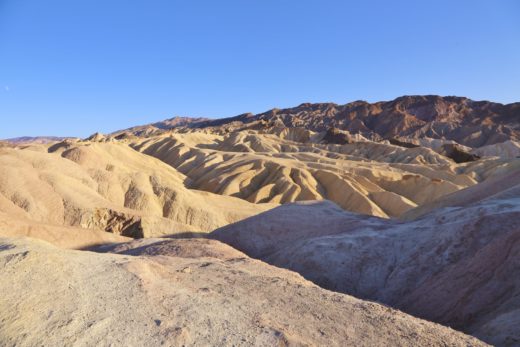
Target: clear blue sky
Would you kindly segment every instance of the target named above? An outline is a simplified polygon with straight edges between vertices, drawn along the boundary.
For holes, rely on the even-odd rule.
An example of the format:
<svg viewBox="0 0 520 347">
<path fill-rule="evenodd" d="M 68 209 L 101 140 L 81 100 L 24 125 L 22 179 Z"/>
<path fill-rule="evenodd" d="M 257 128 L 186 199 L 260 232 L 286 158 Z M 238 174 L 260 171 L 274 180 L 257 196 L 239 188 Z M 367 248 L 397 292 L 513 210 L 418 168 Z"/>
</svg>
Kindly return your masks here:
<svg viewBox="0 0 520 347">
<path fill-rule="evenodd" d="M 86 136 L 96 131 L 106 132 L 181 115 L 215 117 L 231 116 L 245 112 L 261 112 L 274 107 L 290 107 L 305 102 L 330 102 L 344 103 L 360 99 L 371 101 L 388 100 L 404 94 L 426 94 L 457 95 L 506 103 L 520 101 L 520 1 L 440 0 L 381 1 L 273 0 L 198 1 L 108 0 L 0 0 L 0 138 L 28 135 Z"/>
</svg>

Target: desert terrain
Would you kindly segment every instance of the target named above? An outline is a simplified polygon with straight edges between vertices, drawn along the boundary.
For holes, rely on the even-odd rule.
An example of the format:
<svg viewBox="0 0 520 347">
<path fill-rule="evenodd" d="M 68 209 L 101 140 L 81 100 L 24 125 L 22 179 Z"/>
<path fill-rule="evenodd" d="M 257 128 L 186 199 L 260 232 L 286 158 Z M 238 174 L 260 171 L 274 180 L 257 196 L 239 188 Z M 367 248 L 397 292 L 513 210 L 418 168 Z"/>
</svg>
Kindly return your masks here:
<svg viewBox="0 0 520 347">
<path fill-rule="evenodd" d="M 46 137 L 12 139 L 0 142 L 0 346 L 67 346 L 140 346 L 144 345 L 203 346 L 516 346 L 520 343 L 520 105 L 430 95 L 404 96 L 391 101 L 371 103 L 358 101 L 347 104 L 303 104 L 296 107 L 218 119 L 178 117 L 104 134 L 98 133 L 83 139 Z"/>
</svg>

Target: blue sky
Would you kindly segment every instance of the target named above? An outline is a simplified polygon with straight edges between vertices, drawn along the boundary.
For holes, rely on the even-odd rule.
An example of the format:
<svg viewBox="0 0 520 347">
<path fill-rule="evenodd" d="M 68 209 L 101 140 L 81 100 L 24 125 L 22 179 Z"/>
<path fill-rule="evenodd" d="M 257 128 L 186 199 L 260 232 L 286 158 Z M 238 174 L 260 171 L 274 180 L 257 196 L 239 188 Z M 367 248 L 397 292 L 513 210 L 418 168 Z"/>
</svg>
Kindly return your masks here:
<svg viewBox="0 0 520 347">
<path fill-rule="evenodd" d="M 361 99 L 369 101 L 389 100 L 404 94 L 426 94 L 457 95 L 506 103 L 520 101 L 520 2 L 495 0 L 407 1 L 247 0 L 223 1 L 85 0 L 0 0 L 0 138 L 28 135 L 86 136 L 96 131 L 106 132 L 181 115 L 213 117 L 233 116 L 245 112 L 261 112 L 274 107 L 292 107 L 304 102 L 329 102 L 344 103 Z"/>
</svg>

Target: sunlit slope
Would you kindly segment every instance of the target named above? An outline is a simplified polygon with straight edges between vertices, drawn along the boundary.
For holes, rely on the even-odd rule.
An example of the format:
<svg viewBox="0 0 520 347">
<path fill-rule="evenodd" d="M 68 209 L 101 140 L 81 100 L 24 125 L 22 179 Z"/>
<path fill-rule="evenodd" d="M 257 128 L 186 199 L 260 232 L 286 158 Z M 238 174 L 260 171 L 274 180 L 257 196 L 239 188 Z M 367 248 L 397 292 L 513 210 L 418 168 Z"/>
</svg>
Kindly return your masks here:
<svg viewBox="0 0 520 347">
<path fill-rule="evenodd" d="M 189 190 L 184 185 L 185 176 L 157 159 L 139 153 L 125 145 L 116 143 L 85 143 L 61 143 L 50 148 L 50 154 L 40 150 L 0 148 L 0 210 L 13 216 L 56 225 L 66 225 L 103 230 L 135 237 L 175 233 L 189 231 L 208 231 L 264 210 L 271 206 L 256 205 L 236 198 Z"/>
<path fill-rule="evenodd" d="M 291 129 L 273 133 L 264 133 L 256 131 L 235 132 L 225 136 L 196 132 L 183 134 L 175 133 L 142 139 L 138 138 L 126 141 L 136 150 L 162 160 L 187 176 L 187 183 L 189 187 L 240 198 L 255 203 L 262 202 L 283 203 L 305 200 L 329 199 L 348 211 L 383 217 L 396 217 L 413 208 L 475 184 L 490 176 L 499 167 L 507 165 L 507 161 L 494 158 L 458 164 L 428 148 L 405 148 L 384 143 L 362 141 L 343 145 L 318 143 L 312 139 L 312 133 L 306 142 L 288 140 L 297 129 Z"/>
</svg>

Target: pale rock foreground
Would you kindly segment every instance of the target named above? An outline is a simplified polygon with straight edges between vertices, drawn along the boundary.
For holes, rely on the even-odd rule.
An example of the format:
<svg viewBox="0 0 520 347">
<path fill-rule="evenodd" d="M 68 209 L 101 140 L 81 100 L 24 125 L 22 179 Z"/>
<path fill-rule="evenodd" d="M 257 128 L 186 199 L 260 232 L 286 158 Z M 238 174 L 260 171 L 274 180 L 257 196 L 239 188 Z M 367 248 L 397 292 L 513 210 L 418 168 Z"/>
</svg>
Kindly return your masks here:
<svg viewBox="0 0 520 347">
<path fill-rule="evenodd" d="M 217 241 L 199 240 L 147 240 L 111 249 L 126 254 L 105 254 L 83 251 L 63 250 L 37 240 L 2 238 L 0 242 L 0 322 L 0 345 L 8 346 L 62 346 L 144 346 L 173 345 L 206 346 L 210 345 L 229 346 L 319 345 L 324 346 L 480 346 L 484 344 L 474 338 L 436 324 L 424 321 L 386 307 L 322 289 L 289 271 L 276 268 L 250 258 Z"/>
</svg>

